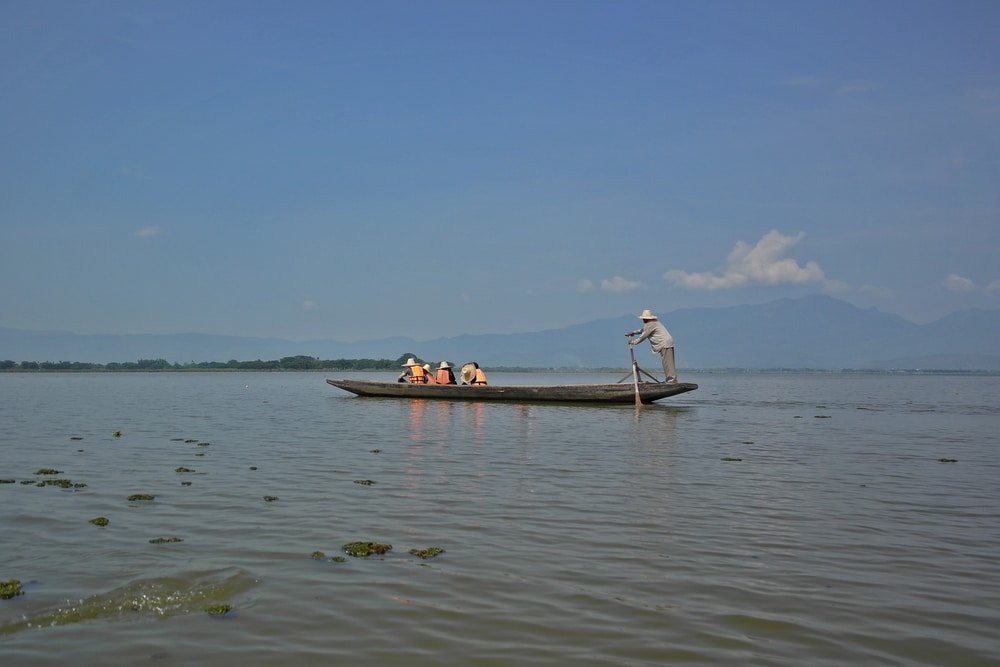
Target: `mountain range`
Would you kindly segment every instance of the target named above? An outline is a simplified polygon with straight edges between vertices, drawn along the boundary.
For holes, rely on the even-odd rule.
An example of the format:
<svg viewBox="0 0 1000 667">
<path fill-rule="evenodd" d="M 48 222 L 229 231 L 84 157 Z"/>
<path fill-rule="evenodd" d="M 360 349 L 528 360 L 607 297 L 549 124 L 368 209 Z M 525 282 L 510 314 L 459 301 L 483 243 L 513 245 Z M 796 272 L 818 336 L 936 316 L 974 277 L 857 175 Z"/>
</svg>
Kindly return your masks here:
<svg viewBox="0 0 1000 667">
<path fill-rule="evenodd" d="M 1000 310 L 960 310 L 928 324 L 916 324 L 901 317 L 874 309 L 862 309 L 824 294 L 795 299 L 782 299 L 759 305 L 681 309 L 658 314 L 675 339 L 677 363 L 680 369 L 899 369 L 1000 371 Z M 399 337 L 347 342 L 331 340 L 290 341 L 285 339 L 195 334 L 77 334 L 65 331 L 31 331 L 0 327 L 0 360 L 27 361 L 75 361 L 103 363 L 163 358 L 172 363 L 267 359 L 301 355 L 327 359 L 350 358 L 395 358 L 409 352 L 428 360 L 447 359 L 457 364 L 474 359 L 485 367 L 582 368 L 627 368 L 629 363 L 624 331 L 637 329 L 642 324 L 633 314 L 528 333 L 461 335 L 424 341 Z M 640 365 L 657 373 L 660 364 L 644 342 L 636 353 Z"/>
</svg>

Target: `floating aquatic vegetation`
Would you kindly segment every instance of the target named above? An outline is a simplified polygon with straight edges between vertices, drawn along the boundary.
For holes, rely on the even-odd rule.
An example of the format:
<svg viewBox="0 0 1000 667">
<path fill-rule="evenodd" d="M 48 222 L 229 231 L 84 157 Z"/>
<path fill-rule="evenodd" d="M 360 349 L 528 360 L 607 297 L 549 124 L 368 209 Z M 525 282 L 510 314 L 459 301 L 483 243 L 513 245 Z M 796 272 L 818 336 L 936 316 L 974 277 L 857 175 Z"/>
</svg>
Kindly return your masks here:
<svg viewBox="0 0 1000 667">
<path fill-rule="evenodd" d="M 353 542 L 342 545 L 342 549 L 348 555 L 354 557 L 367 557 L 374 554 L 383 555 L 392 549 L 393 545 L 373 542 Z"/>
<path fill-rule="evenodd" d="M 34 480 L 28 479 L 30 480 L 23 480 L 19 483 L 23 485 L 35 484 L 38 483 Z"/>
<path fill-rule="evenodd" d="M 334 556 L 330 558 L 330 561 L 340 563 L 346 562 L 347 558 L 343 556 Z"/>
<path fill-rule="evenodd" d="M 127 497 L 129 501 L 151 501 L 155 499 L 155 495 L 149 494 L 133 494 Z"/>
<path fill-rule="evenodd" d="M 74 483 L 72 488 L 80 489 L 78 488 L 83 488 L 87 487 L 87 483 Z"/>
<path fill-rule="evenodd" d="M 47 479 L 36 483 L 37 487 L 53 486 L 57 486 L 61 488 L 69 488 L 73 487 L 72 481 L 68 479 Z"/>
<path fill-rule="evenodd" d="M 743 460 L 742 458 L 730 457 L 723 457 L 722 456 L 721 461 L 730 462 L 738 462 Z"/>
<path fill-rule="evenodd" d="M 410 549 L 409 554 L 417 556 L 422 559 L 428 559 L 433 558 L 445 552 L 445 549 L 438 547 L 430 547 L 423 549 Z"/>
<path fill-rule="evenodd" d="M 176 442 L 184 441 L 184 438 L 172 438 L 169 440 Z"/>
<path fill-rule="evenodd" d="M 122 436 L 122 432 L 119 430 L 117 430 L 113 432 L 112 435 L 114 438 L 121 438 Z"/>
<path fill-rule="evenodd" d="M 381 453 L 382 450 L 380 449 L 373 449 L 369 451 L 371 452 L 369 453 L 377 454 Z"/>
<path fill-rule="evenodd" d="M 78 441 L 83 440 L 83 437 L 77 436 L 72 436 L 71 435 L 70 440 Z"/>
<path fill-rule="evenodd" d="M 0 479 L 0 484 L 12 484 L 16 483 L 16 479 Z"/>
<path fill-rule="evenodd" d="M 160 537 L 148 540 L 150 544 L 155 544 L 174 543 L 183 542 L 184 539 L 173 536 L 171 537 Z"/>
<path fill-rule="evenodd" d="M 194 443 L 198 442 L 198 439 L 185 439 L 184 442 L 187 443 Z"/>
<path fill-rule="evenodd" d="M 365 486 L 371 486 L 375 484 L 376 482 L 372 480 L 368 479 L 361 479 L 357 480 L 354 480 L 354 483 L 357 484 Z"/>
<path fill-rule="evenodd" d="M 754 441 L 742 441 L 741 445 L 742 444 L 749 445 L 754 444 Z"/>
<path fill-rule="evenodd" d="M 266 502 L 273 502 L 278 500 L 280 499 L 276 496 L 267 495 L 263 496 L 263 498 Z"/>
<path fill-rule="evenodd" d="M 828 419 L 832 417 L 829 415 L 814 415 L 814 418 L 819 419 Z"/>
<path fill-rule="evenodd" d="M 0 599 L 10 599 L 23 594 L 22 586 L 20 580 L 14 579 L 4 581 L 0 581 Z"/>
<path fill-rule="evenodd" d="M 40 611 L 33 615 L 5 625 L 0 624 L 0 637 L 31 628 L 44 628 L 88 621 L 140 617 L 166 618 L 202 610 L 205 605 L 229 599 L 250 589 L 257 584 L 257 580 L 244 571 L 228 568 L 224 570 L 190 573 L 174 577 L 139 580 L 102 594 L 93 596 L 66 607 Z"/>
<path fill-rule="evenodd" d="M 202 447 L 206 447 L 210 446 L 210 443 L 208 442 L 199 442 L 198 441 L 197 446 Z"/>
<path fill-rule="evenodd" d="M 181 484 L 183 486 L 191 486 L 193 482 L 189 481 L 182 481 Z"/>
<path fill-rule="evenodd" d="M 255 471 L 259 468 L 256 466 L 250 466 L 249 469 L 253 471 Z"/>
<path fill-rule="evenodd" d="M 211 615 L 224 615 L 233 609 L 230 604 L 220 603 L 204 606 L 204 611 Z"/>
<path fill-rule="evenodd" d="M 183 466 L 181 466 L 175 469 L 176 474 L 177 473 L 186 473 L 195 472 L 194 470 Z"/>
<path fill-rule="evenodd" d="M 99 526 L 103 527 L 109 525 L 109 520 L 105 517 L 101 517 L 97 517 L 90 520 L 89 519 L 89 523 Z"/>
<path fill-rule="evenodd" d="M 326 556 L 324 552 L 318 550 L 313 552 L 312 551 L 311 557 L 315 559 L 324 559 Z"/>
<path fill-rule="evenodd" d="M 941 458 L 937 460 L 942 463 L 957 463 L 958 461 L 957 459 Z"/>
<path fill-rule="evenodd" d="M 198 452 L 200 453 L 196 453 L 195 456 L 199 456 L 200 457 L 205 456 L 205 453 L 203 452 Z"/>
<path fill-rule="evenodd" d="M 38 475 L 51 475 L 62 474 L 63 471 L 51 468 L 40 468 L 33 474 Z"/>
</svg>

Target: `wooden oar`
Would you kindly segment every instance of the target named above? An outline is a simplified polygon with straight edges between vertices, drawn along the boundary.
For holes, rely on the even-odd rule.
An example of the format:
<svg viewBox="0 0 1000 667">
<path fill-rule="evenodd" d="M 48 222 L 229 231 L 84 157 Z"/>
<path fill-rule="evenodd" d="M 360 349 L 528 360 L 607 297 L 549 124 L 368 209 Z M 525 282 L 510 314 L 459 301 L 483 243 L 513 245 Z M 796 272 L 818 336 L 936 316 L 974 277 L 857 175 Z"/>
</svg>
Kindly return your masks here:
<svg viewBox="0 0 1000 667">
<path fill-rule="evenodd" d="M 629 348 L 632 368 L 635 394 L 635 407 L 640 408 L 642 404 L 638 383 L 638 373 L 637 364 L 634 357 L 634 350 L 633 345 L 629 342 Z"/>
</svg>

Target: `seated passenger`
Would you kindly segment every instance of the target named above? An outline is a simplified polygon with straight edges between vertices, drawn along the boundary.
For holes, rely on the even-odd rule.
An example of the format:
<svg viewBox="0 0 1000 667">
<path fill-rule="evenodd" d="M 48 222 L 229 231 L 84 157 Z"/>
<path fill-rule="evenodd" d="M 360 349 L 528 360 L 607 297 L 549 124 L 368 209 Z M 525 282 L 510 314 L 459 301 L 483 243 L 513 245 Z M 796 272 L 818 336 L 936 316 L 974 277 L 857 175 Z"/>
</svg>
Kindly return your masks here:
<svg viewBox="0 0 1000 667">
<path fill-rule="evenodd" d="M 457 384 L 455 376 L 452 370 L 452 366 L 446 361 L 442 361 L 436 372 L 436 384 Z"/>
<path fill-rule="evenodd" d="M 425 382 L 427 384 L 434 384 L 436 383 L 434 375 L 431 368 L 429 364 L 424 364 L 423 366 Z"/>
<path fill-rule="evenodd" d="M 406 369 L 401 374 L 398 381 L 407 381 L 413 384 L 426 384 L 429 378 L 423 366 L 418 363 L 411 356 L 403 366 Z"/>
<path fill-rule="evenodd" d="M 476 362 L 468 362 L 462 366 L 461 376 L 463 381 L 462 385 L 487 385 L 487 380 L 486 375 Z"/>
</svg>

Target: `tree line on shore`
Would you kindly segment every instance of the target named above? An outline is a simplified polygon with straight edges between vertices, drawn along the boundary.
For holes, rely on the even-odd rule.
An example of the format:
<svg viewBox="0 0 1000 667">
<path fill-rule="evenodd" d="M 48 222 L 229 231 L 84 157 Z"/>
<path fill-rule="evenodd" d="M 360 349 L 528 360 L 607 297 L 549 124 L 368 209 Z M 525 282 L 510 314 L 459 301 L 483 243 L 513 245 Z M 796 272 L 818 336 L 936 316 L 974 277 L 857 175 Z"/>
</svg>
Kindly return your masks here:
<svg viewBox="0 0 1000 667">
<path fill-rule="evenodd" d="M 408 358 L 417 356 L 408 352 L 395 359 L 347 359 L 325 360 L 303 355 L 284 357 L 278 360 L 265 361 L 261 360 L 247 361 L 230 360 L 226 362 L 190 362 L 185 364 L 171 363 L 163 359 L 139 359 L 134 362 L 113 362 L 105 364 L 86 362 L 71 362 L 67 361 L 51 362 L 0 360 L 0 371 L 14 372 L 69 371 L 173 371 L 196 370 L 238 370 L 271 371 L 346 370 L 397 370 Z"/>
</svg>

